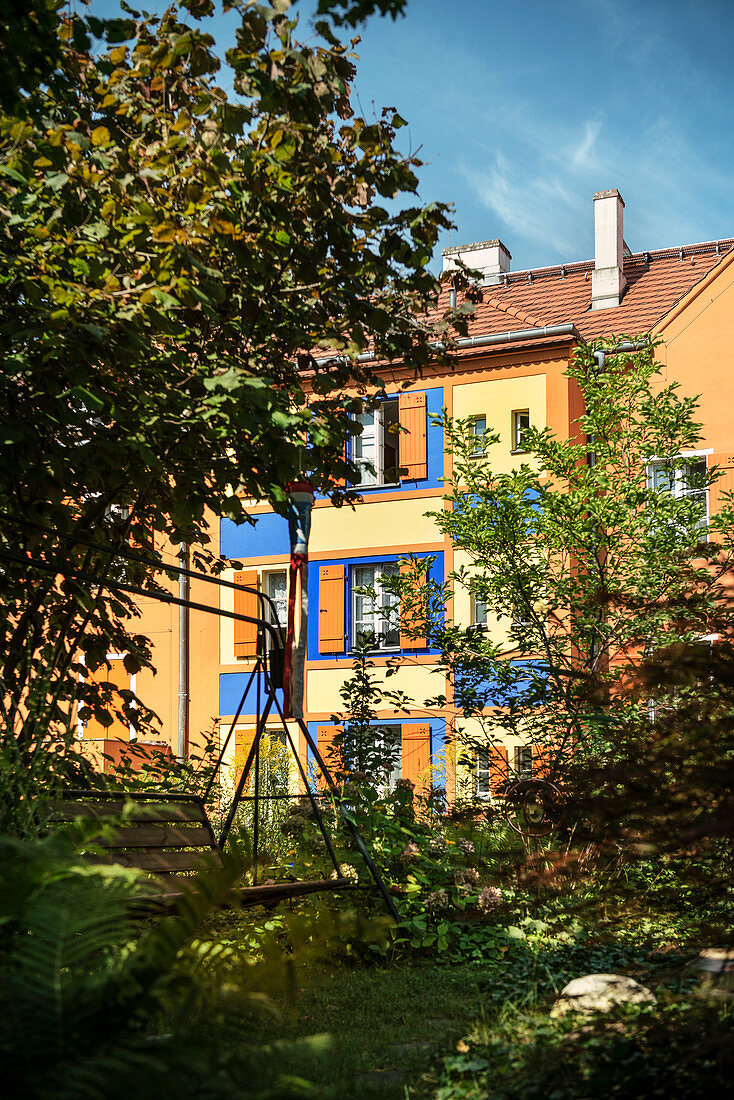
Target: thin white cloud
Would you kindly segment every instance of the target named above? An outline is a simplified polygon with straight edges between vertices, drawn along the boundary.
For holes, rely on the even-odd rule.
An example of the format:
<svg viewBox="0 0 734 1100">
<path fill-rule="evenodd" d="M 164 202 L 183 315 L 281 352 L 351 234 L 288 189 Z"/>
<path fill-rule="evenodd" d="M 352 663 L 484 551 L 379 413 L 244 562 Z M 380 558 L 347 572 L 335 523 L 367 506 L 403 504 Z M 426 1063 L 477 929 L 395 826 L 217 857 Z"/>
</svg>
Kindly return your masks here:
<svg viewBox="0 0 734 1100">
<path fill-rule="evenodd" d="M 552 250 L 560 257 L 567 256 L 574 243 L 575 198 L 559 178 L 529 177 L 522 165 L 513 165 L 500 153 L 486 172 L 480 172 L 465 165 L 461 166 L 461 173 L 481 204 L 492 212 L 504 228 L 505 235 L 510 235 L 508 245 L 512 251 L 512 240 L 520 239 Z"/>
<path fill-rule="evenodd" d="M 576 169 L 587 169 L 593 167 L 595 163 L 594 151 L 597 139 L 602 127 L 602 121 L 598 120 L 587 121 L 584 126 L 584 135 L 580 142 L 572 152 L 570 159 L 572 167 Z"/>
<path fill-rule="evenodd" d="M 593 255 L 593 192 L 618 186 L 626 202 L 625 236 L 633 251 L 707 240 L 707 199 L 715 189 L 724 197 L 728 186 L 726 171 L 712 164 L 679 119 L 660 114 L 637 134 L 634 151 L 627 146 L 624 132 L 597 116 L 580 122 L 575 129 L 565 121 L 550 124 L 542 115 L 543 107 L 534 115 L 527 108 L 515 112 L 511 126 L 503 126 L 498 150 L 476 160 L 459 162 L 460 172 L 476 202 L 491 213 L 494 221 L 487 227 L 486 236 L 500 235 L 519 261 L 517 268 L 588 258 Z M 720 237 L 734 234 L 733 224 L 720 227 Z"/>
</svg>

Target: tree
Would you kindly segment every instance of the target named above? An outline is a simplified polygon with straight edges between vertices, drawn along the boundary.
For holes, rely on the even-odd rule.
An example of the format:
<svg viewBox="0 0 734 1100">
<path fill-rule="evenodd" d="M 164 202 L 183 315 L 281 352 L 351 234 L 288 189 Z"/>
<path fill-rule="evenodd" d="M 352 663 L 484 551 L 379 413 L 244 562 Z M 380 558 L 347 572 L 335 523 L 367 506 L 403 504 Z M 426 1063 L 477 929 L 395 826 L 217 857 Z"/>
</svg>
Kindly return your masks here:
<svg viewBox="0 0 734 1100">
<path fill-rule="evenodd" d="M 59 23 L 59 58 L 49 76 L 22 93 L 16 110 L 0 116 L 0 200 L 3 216 L 0 306 L 2 434 L 0 438 L 0 618 L 5 730 L 16 733 L 21 754 L 68 728 L 75 698 L 104 723 L 112 688 L 88 680 L 110 650 L 122 651 L 130 672 L 151 663 L 149 642 L 129 628 L 135 605 L 113 582 L 153 584 L 151 567 L 126 555 L 132 546 L 161 561 L 161 545 L 193 545 L 195 565 L 207 563 L 208 514 L 246 521 L 245 497 L 283 505 L 286 481 L 305 464 L 320 488 L 340 504 L 351 468 L 342 455 L 349 415 L 366 393 L 381 392 L 382 382 L 362 353 L 418 369 L 438 354 L 430 342 L 449 325 L 450 316 L 424 320 L 435 306 L 437 283 L 426 267 L 440 231 L 449 224 L 444 205 L 400 207 L 399 198 L 416 195 L 418 158 L 398 153 L 394 139 L 404 120 L 390 107 L 372 122 L 354 115 L 350 100 L 354 56 L 334 32 L 375 11 L 399 14 L 405 0 L 320 0 L 317 45 L 299 44 L 290 2 L 224 4 L 239 11 L 236 45 L 226 55 L 235 91 L 230 97 L 214 82 L 221 63 L 199 20 L 214 9 L 210 0 L 185 0 L 159 17 L 138 14 L 124 4 L 119 19 L 67 14 Z M 152 716 L 128 694 L 120 707 L 125 720 L 143 729 Z"/>
<path fill-rule="evenodd" d="M 61 46 L 58 33 L 59 21 L 59 12 L 63 5 L 63 0 L 0 0 L 0 59 L 3 71 L 3 81 L 0 87 L 0 108 L 7 110 L 17 109 L 23 92 L 29 92 L 40 83 L 51 78 L 60 60 Z"/>
<path fill-rule="evenodd" d="M 530 428 L 524 435 L 525 460 L 509 474 L 492 470 L 491 449 L 498 437 L 485 436 L 480 459 L 470 422 L 442 419 L 453 461 L 450 508 L 433 513 L 439 529 L 453 539 L 460 563 L 443 588 L 432 593 L 433 606 L 444 604 L 457 585 L 487 606 L 491 629 L 466 628 L 434 620 L 433 629 L 462 716 L 464 761 L 473 764 L 477 750 L 498 757 L 500 743 L 510 734 L 533 751 L 533 774 L 562 783 L 579 794 L 598 796 L 622 752 L 623 741 L 642 747 L 641 730 L 649 730 L 652 705 L 664 706 L 676 692 L 675 682 L 658 683 L 653 701 L 650 686 L 650 659 L 678 646 L 691 653 L 720 616 L 732 560 L 731 547 L 707 541 L 705 495 L 717 472 L 681 455 L 697 446 L 700 426 L 695 421 L 696 401 L 679 395 L 676 384 L 663 385 L 658 378 L 652 340 L 634 352 L 627 337 L 578 347 L 568 372 L 570 384 L 579 388 L 584 410 L 568 438 L 556 438 L 549 429 Z M 626 752 L 628 768 L 635 754 Z"/>
<path fill-rule="evenodd" d="M 391 740 L 388 729 L 378 724 L 376 712 L 379 707 L 389 702 L 397 709 L 405 705 L 406 697 L 400 691 L 387 691 L 371 672 L 376 663 L 369 657 L 374 651 L 374 638 L 367 635 L 362 645 L 355 646 L 352 652 L 352 675 L 343 683 L 340 694 L 344 707 L 343 713 L 331 716 L 334 722 L 339 723 L 338 731 L 333 738 L 329 750 L 327 765 L 340 779 L 358 778 L 376 788 L 385 787 L 391 774 L 402 759 L 402 747 L 399 739 Z"/>
</svg>

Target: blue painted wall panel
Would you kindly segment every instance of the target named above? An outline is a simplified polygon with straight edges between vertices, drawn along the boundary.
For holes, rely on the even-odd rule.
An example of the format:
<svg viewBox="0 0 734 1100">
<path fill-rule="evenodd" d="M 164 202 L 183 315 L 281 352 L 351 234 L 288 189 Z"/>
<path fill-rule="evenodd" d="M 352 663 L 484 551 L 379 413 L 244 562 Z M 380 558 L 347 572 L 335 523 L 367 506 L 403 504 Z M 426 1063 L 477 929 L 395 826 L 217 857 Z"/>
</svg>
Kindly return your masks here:
<svg viewBox="0 0 734 1100">
<path fill-rule="evenodd" d="M 255 527 L 248 523 L 238 526 L 228 519 L 224 518 L 220 520 L 221 555 L 226 558 L 243 559 L 277 555 L 285 557 L 290 556 L 290 546 L 287 521 L 282 516 L 272 513 L 257 515 Z"/>
<path fill-rule="evenodd" d="M 250 673 L 242 672 L 220 674 L 219 713 L 223 716 L 233 716 L 237 710 Z M 257 699 L 257 689 L 256 678 L 254 678 L 246 696 L 244 705 L 241 712 L 242 716 L 252 716 L 256 715 Z"/>
<path fill-rule="evenodd" d="M 513 705 L 526 704 L 531 701 L 540 704 L 543 700 L 543 686 L 547 679 L 547 670 L 542 661 L 509 661 L 504 671 L 504 676 L 484 679 L 471 672 L 463 674 L 458 669 L 455 676 L 455 702 L 458 707 L 468 707 L 472 709 L 496 707 L 509 707 Z M 533 699 L 528 698 L 529 694 L 535 695 Z"/>
<path fill-rule="evenodd" d="M 431 416 L 440 414 L 444 403 L 444 395 L 443 388 L 427 390 L 427 413 L 428 417 L 427 438 L 427 480 L 416 482 L 415 488 L 434 488 L 443 486 L 442 478 L 444 474 L 444 438 L 442 428 L 431 423 Z"/>
</svg>

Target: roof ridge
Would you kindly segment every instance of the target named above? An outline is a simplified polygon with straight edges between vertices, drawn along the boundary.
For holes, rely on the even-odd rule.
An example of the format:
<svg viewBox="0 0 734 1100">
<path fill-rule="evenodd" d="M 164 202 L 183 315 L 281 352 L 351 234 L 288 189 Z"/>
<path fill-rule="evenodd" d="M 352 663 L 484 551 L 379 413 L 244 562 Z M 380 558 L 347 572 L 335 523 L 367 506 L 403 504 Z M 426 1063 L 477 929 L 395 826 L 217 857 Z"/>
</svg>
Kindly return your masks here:
<svg viewBox="0 0 734 1100">
<path fill-rule="evenodd" d="M 646 262 L 648 258 L 657 259 L 678 254 L 682 258 L 687 255 L 698 254 L 715 250 L 719 251 L 722 255 L 734 245 L 734 236 L 703 242 L 672 246 L 659 249 L 641 250 L 623 258 L 625 263 Z M 504 284 L 519 281 L 520 277 L 527 279 L 557 274 L 562 275 L 594 269 L 594 258 L 508 272 L 503 275 Z"/>
</svg>

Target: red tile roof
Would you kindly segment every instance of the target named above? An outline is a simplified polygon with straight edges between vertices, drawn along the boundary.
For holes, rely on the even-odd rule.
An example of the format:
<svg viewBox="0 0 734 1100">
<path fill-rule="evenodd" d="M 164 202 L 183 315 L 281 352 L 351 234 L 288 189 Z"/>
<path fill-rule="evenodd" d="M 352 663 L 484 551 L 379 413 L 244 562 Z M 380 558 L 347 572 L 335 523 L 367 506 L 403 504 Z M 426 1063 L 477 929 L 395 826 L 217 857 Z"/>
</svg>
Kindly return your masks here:
<svg viewBox="0 0 734 1100">
<path fill-rule="evenodd" d="M 734 245 L 734 238 L 718 241 L 635 254 L 625 258 L 624 265 L 627 286 L 619 306 L 602 310 L 590 310 L 593 260 L 521 272 L 509 272 L 499 284 L 483 287 L 483 302 L 476 306 L 469 323 L 469 335 L 474 337 L 571 322 L 584 340 L 615 334 L 635 336 L 648 332 L 702 279 L 714 268 Z M 442 293 L 440 305 L 445 309 L 448 305 L 448 289 Z M 519 346 L 514 343 L 500 345 L 504 348 Z"/>
</svg>

